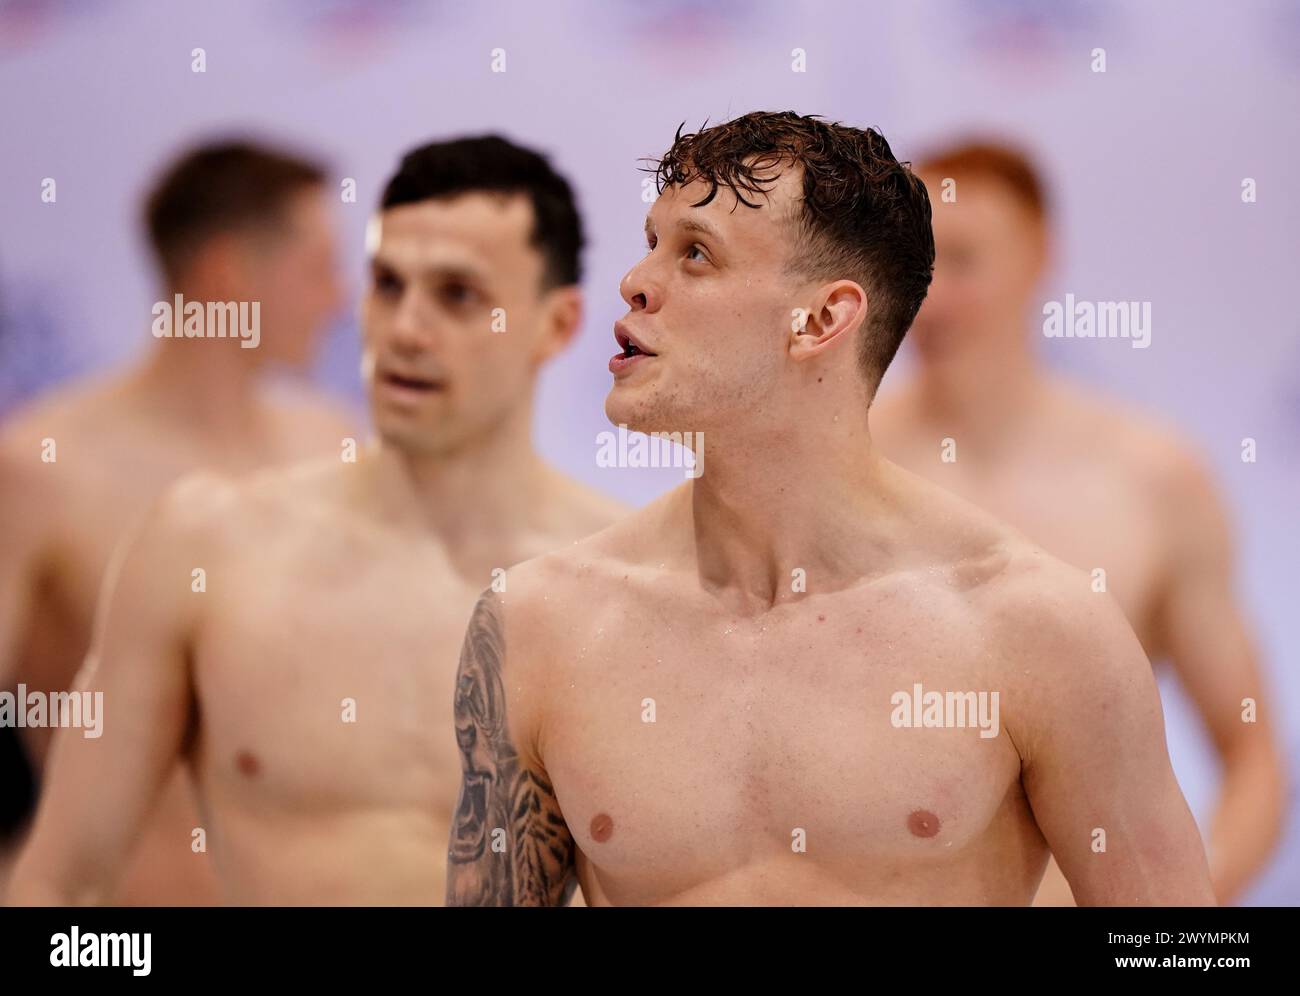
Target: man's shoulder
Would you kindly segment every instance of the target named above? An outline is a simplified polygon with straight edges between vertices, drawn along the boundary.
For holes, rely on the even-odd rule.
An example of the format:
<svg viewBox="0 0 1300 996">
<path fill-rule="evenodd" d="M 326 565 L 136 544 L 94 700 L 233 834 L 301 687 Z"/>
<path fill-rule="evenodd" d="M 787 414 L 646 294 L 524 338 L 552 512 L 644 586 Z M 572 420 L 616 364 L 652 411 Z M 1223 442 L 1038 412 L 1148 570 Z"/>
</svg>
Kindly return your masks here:
<svg viewBox="0 0 1300 996">
<path fill-rule="evenodd" d="M 102 455 L 104 447 L 79 445 L 89 437 L 102 438 L 129 420 L 129 408 L 124 402 L 125 379 L 115 375 L 75 380 L 56 387 L 26 402 L 6 415 L 0 426 L 0 457 L 8 463 L 15 462 L 27 464 L 44 460 L 52 467 L 81 465 L 84 461 Z M 74 452 L 78 460 L 59 460 L 59 450 Z"/>
<path fill-rule="evenodd" d="M 321 458 L 268 469 L 244 476 L 235 476 L 208 469 L 188 472 L 166 488 L 157 500 L 150 518 L 157 529 L 178 539 L 219 542 L 231 550 L 248 542 L 265 543 L 280 539 L 320 518 L 320 512 L 334 502 L 342 473 L 339 459 Z"/>
<path fill-rule="evenodd" d="M 1154 701 L 1154 675 L 1141 645 L 1116 600 L 1107 592 L 1104 578 L 1078 569 L 1035 547 L 1020 549 L 978 601 L 977 642 L 981 658 L 991 664 L 990 679 L 1002 694 L 1004 722 L 1023 761 L 1033 761 L 1046 742 L 1063 735 L 1064 727 L 1073 727 L 1076 735 L 1083 732 L 1079 722 L 1097 723 L 1107 716 L 1122 725 L 1127 703 Z"/>
<path fill-rule="evenodd" d="M 1059 697 L 1088 686 L 1095 692 L 1150 674 L 1140 643 L 1117 602 L 1109 593 L 1105 574 L 1101 570 L 1085 571 L 1070 565 L 1025 540 L 1007 549 L 1005 565 L 971 602 L 986 649 L 1004 666 L 1009 681 L 1023 688 Z"/>
<path fill-rule="evenodd" d="M 1022 537 L 999 544 L 1000 569 L 981 590 L 982 607 L 991 625 L 1014 631 L 1030 625 L 1061 624 L 1067 627 L 1079 609 L 1088 603 L 1090 595 L 1104 591 L 1103 583 L 1092 584 L 1086 572 L 1063 561 Z"/>
<path fill-rule="evenodd" d="M 121 448 L 104 442 L 124 420 L 119 395 L 120 381 L 114 378 L 77 381 L 37 397 L 7 414 L 0 426 L 0 514 L 9 526 L 33 533 L 54 527 L 81 508 L 84 496 L 118 471 L 113 457 Z"/>
<path fill-rule="evenodd" d="M 1058 418 L 1084 432 L 1132 479 L 1155 489 L 1175 488 L 1205 474 L 1204 459 L 1198 448 L 1186 434 L 1160 415 L 1126 401 L 1064 381 L 1053 383 L 1053 395 Z"/>
<path fill-rule="evenodd" d="M 120 369 L 72 378 L 49 386 L 8 413 L 5 419 L 5 431 L 18 426 L 34 427 L 44 423 L 53 422 L 62 426 L 92 418 L 101 418 L 121 404 L 128 391 L 131 375 L 130 369 Z"/>
<path fill-rule="evenodd" d="M 506 573 L 505 582 L 514 596 L 511 602 L 523 602 L 542 597 L 552 598 L 558 596 L 579 595 L 594 585 L 601 585 L 615 576 L 626 555 L 620 536 L 624 523 L 620 522 L 572 543 L 512 566 Z"/>
<path fill-rule="evenodd" d="M 1103 616 L 1110 625 L 1119 609 L 1107 593 L 1105 576 L 1081 570 L 1050 554 L 1012 526 L 967 501 L 928 482 L 908 474 L 915 487 L 910 498 L 922 511 L 923 535 L 912 566 L 921 569 L 915 574 L 945 593 L 959 598 L 971 622 L 995 644 L 1004 648 L 1033 647 L 1043 650 L 1077 640 L 1083 630 Z"/>
<path fill-rule="evenodd" d="M 508 615 L 518 617 L 542 609 L 552 612 L 564 605 L 578 612 L 580 617 L 588 615 L 581 607 L 596 604 L 593 600 L 608 599 L 612 591 L 634 574 L 646 570 L 657 551 L 662 551 L 673 539 L 666 533 L 671 524 L 664 507 L 669 495 L 639 509 L 627 512 L 605 528 L 574 542 L 515 565 L 506 572 L 502 603 Z"/>
</svg>

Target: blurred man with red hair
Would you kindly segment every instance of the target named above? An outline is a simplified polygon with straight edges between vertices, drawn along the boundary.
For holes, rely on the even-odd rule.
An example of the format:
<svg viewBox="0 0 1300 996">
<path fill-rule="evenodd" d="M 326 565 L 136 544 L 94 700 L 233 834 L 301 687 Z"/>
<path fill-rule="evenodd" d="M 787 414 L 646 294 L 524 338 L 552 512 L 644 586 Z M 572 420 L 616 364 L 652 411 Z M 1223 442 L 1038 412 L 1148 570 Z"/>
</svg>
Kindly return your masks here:
<svg viewBox="0 0 1300 996">
<path fill-rule="evenodd" d="M 932 196 L 936 254 L 934 281 L 912 329 L 917 373 L 903 388 L 883 392 L 873 411 L 873 434 L 885 455 L 1019 527 L 1036 543 L 1075 566 L 1093 572 L 1094 587 L 1114 595 L 1152 660 L 1169 660 L 1197 707 L 1223 764 L 1223 779 L 1207 846 L 1219 902 L 1232 902 L 1264 864 L 1279 835 L 1283 798 L 1282 765 L 1248 627 L 1234 595 L 1228 519 L 1206 467 L 1184 440 L 1153 420 L 1052 376 L 1036 358 L 1032 314 L 1039 314 L 1036 291 L 1049 254 L 1049 213 L 1043 184 L 1026 156 L 998 143 L 977 141 L 954 146 L 917 167 Z M 1035 902 L 1042 904 L 1070 903 L 1070 890 L 1053 861 Z M 1247 698 L 1260 704 L 1253 722 L 1245 711 Z"/>
</svg>

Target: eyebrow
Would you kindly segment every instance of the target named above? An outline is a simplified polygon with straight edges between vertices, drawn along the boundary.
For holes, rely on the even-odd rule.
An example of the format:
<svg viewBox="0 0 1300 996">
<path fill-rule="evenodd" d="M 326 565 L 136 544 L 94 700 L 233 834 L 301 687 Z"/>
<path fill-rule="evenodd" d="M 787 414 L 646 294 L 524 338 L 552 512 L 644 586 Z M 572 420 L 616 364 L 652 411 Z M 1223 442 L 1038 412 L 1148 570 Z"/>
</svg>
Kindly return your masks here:
<svg viewBox="0 0 1300 996">
<path fill-rule="evenodd" d="M 371 271 L 381 268 L 405 279 L 427 280 L 432 279 L 451 279 L 471 283 L 486 283 L 487 275 L 469 266 L 460 265 L 438 264 L 417 269 L 414 273 L 407 273 L 393 261 L 377 254 L 371 257 Z"/>
<path fill-rule="evenodd" d="M 721 241 L 721 235 L 717 229 L 705 222 L 691 218 L 677 220 L 674 227 L 684 231 L 698 233 Z M 648 214 L 645 221 L 645 230 L 648 235 L 653 228 L 650 216 Z"/>
</svg>

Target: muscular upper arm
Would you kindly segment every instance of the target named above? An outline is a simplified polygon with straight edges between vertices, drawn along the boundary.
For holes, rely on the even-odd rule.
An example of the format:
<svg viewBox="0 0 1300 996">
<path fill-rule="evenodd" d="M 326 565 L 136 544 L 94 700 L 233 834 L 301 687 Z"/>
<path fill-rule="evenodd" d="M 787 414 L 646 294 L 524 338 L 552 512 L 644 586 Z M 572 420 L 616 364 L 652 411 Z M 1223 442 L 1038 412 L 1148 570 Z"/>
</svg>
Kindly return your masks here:
<svg viewBox="0 0 1300 996">
<path fill-rule="evenodd" d="M 186 510 L 176 506 L 191 499 L 184 488 L 164 498 L 139 532 L 115 556 L 97 614 L 94 643 L 74 688 L 98 698 L 99 732 L 67 727 L 56 733 L 51 763 L 31 839 L 20 860 L 11 889 L 10 901 L 74 903 L 106 901 L 139 829 L 177 759 L 187 728 L 192 703 L 187 644 L 204 594 L 192 591 L 192 568 L 203 564 Z"/>
<path fill-rule="evenodd" d="M 1214 903 L 1202 842 L 1168 760 L 1160 701 L 1147 658 L 1117 605 L 1105 593 L 1094 593 L 1083 575 L 1070 569 L 1050 567 L 1038 572 L 1029 594 L 1019 600 L 1020 610 L 1006 615 L 1008 651 L 1019 677 L 1007 727 L 1021 752 L 1023 784 L 1035 818 L 1081 905 Z"/>
<path fill-rule="evenodd" d="M 455 729 L 464 775 L 448 848 L 447 905 L 564 905 L 575 883 L 573 840 L 546 774 L 531 748 L 532 710 L 514 708 L 528 696 L 526 675 L 513 671 L 506 691 L 506 629 L 501 599 L 490 591 L 484 593 L 474 610 L 462 648 L 455 690 Z"/>
</svg>

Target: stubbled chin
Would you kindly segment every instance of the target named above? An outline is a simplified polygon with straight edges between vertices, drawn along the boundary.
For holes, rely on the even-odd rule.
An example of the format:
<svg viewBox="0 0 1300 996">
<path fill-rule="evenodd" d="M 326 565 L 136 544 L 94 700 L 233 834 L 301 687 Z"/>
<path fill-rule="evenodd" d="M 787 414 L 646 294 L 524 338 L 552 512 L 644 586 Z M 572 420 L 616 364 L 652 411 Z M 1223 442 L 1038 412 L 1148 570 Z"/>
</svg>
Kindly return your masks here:
<svg viewBox="0 0 1300 996">
<path fill-rule="evenodd" d="M 606 411 L 610 423 L 614 428 L 623 427 L 630 433 L 642 433 L 646 435 L 657 435 L 672 436 L 676 434 L 689 434 L 700 430 L 694 421 L 662 411 L 651 412 L 638 410 L 624 413 L 613 413 Z"/>
<path fill-rule="evenodd" d="M 614 426 L 624 425 L 631 431 L 642 431 L 642 427 L 650 423 L 657 407 L 653 398 L 643 395 L 635 389 L 629 389 L 625 387 L 614 387 L 606 398 L 605 407 L 606 416 Z"/>
</svg>

